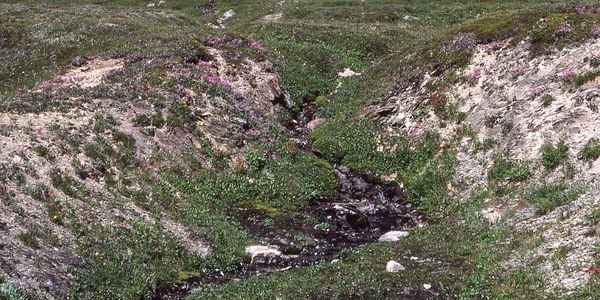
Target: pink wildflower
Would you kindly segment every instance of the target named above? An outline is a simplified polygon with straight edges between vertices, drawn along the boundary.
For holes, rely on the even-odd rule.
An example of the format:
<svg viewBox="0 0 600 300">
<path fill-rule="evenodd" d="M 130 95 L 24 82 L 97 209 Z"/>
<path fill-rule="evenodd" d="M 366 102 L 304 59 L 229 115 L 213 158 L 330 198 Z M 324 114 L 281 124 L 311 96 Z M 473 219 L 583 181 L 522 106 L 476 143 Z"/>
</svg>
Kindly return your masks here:
<svg viewBox="0 0 600 300">
<path fill-rule="evenodd" d="M 255 138 L 259 136 L 260 136 L 261 132 L 257 129 L 253 129 L 249 131 L 249 135 Z"/>
<path fill-rule="evenodd" d="M 581 6 L 576 7 L 576 11 L 581 14 L 586 13 L 587 11 L 587 7 L 585 5 L 581 5 Z"/>
<path fill-rule="evenodd" d="M 574 71 L 570 70 L 565 70 L 567 71 L 563 71 L 560 75 L 560 78 L 564 80 L 566 80 L 570 79 L 576 75 L 576 73 Z"/>
<path fill-rule="evenodd" d="M 594 27 L 591 31 L 591 35 L 595 38 L 596 38 L 600 37 L 600 26 L 598 26 Z"/>
<path fill-rule="evenodd" d="M 542 94 L 543 92 L 544 94 L 545 88 L 541 86 L 539 86 L 534 88 L 533 87 L 532 92 L 534 96 L 538 96 Z"/>
<path fill-rule="evenodd" d="M 525 68 L 521 65 L 517 65 L 511 69 L 511 73 L 512 72 L 514 76 L 518 76 L 523 74 L 525 72 Z"/>
<path fill-rule="evenodd" d="M 561 25 L 558 29 L 557 27 L 556 33 L 561 36 L 565 36 L 569 34 L 571 31 L 570 27 L 567 25 Z"/>
</svg>

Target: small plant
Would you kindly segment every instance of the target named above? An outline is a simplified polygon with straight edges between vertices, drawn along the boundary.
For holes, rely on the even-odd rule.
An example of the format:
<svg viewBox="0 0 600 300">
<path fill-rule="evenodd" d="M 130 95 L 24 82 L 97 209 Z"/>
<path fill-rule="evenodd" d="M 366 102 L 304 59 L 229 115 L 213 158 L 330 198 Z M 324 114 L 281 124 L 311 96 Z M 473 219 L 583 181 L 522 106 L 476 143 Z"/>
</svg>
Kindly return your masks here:
<svg viewBox="0 0 600 300">
<path fill-rule="evenodd" d="M 555 270 L 559 268 L 560 266 L 560 262 L 564 260 L 565 256 L 575 248 L 572 246 L 561 246 L 553 253 L 552 258 L 552 265 Z"/>
<path fill-rule="evenodd" d="M 48 160 L 53 160 L 54 157 L 52 156 L 50 151 L 47 147 L 40 145 L 36 146 L 33 149 L 38 155 Z"/>
<path fill-rule="evenodd" d="M 600 156 L 600 140 L 596 138 L 591 138 L 582 148 L 579 152 L 577 157 L 581 160 L 588 161 L 593 161 L 599 158 Z"/>
<path fill-rule="evenodd" d="M 553 102 L 556 100 L 555 97 L 550 94 L 545 94 L 545 95 L 541 97 L 541 101 L 543 106 L 548 106 Z"/>
<path fill-rule="evenodd" d="M 568 152 L 569 148 L 566 144 L 564 139 L 561 138 L 556 145 L 549 143 L 545 143 L 541 148 L 542 155 L 541 156 L 542 164 L 546 169 L 550 171 L 555 169 L 561 164 L 568 159 Z"/>
<path fill-rule="evenodd" d="M 136 127 L 143 127 L 150 126 L 151 123 L 150 118 L 147 114 L 136 114 L 132 121 Z"/>
<path fill-rule="evenodd" d="M 525 161 L 511 161 L 507 159 L 501 154 L 496 154 L 493 158 L 493 166 L 489 170 L 487 175 L 489 181 L 501 181 L 518 182 L 523 181 L 530 177 L 533 173 L 530 167 L 529 162 Z"/>
<path fill-rule="evenodd" d="M 322 108 L 326 106 L 329 101 L 328 97 L 323 95 L 316 97 L 315 101 L 315 105 L 320 108 Z"/>
<path fill-rule="evenodd" d="M 37 237 L 37 232 L 38 231 L 33 228 L 23 232 L 18 235 L 19 240 L 20 240 L 26 245 L 30 247 L 35 249 L 39 248 L 39 243 Z"/>
<path fill-rule="evenodd" d="M 526 202 L 533 204 L 538 210 L 538 214 L 543 215 L 553 210 L 557 207 L 568 203 L 576 199 L 582 191 L 578 188 L 569 188 L 565 183 L 553 183 L 551 184 L 545 184 L 530 192 L 525 198 Z"/>
<path fill-rule="evenodd" d="M 577 88 L 595 79 L 600 76 L 600 69 L 596 69 L 581 74 L 575 75 L 569 78 L 568 81 L 570 84 Z"/>
</svg>

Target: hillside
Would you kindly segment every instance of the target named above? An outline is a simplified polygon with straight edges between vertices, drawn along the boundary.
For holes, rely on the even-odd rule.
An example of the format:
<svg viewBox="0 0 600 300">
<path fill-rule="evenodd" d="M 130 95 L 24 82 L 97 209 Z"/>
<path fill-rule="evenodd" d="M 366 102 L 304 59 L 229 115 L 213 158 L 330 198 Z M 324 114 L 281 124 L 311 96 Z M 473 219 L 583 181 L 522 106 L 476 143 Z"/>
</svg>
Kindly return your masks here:
<svg viewBox="0 0 600 300">
<path fill-rule="evenodd" d="M 600 293 L 600 193 L 597 179 L 600 173 L 600 5 L 579 1 L 376 1 L 372 0 L 318 1 L 194 1 L 83 0 L 7 1 L 0 6 L 0 299 L 572 299 L 596 299 Z"/>
</svg>

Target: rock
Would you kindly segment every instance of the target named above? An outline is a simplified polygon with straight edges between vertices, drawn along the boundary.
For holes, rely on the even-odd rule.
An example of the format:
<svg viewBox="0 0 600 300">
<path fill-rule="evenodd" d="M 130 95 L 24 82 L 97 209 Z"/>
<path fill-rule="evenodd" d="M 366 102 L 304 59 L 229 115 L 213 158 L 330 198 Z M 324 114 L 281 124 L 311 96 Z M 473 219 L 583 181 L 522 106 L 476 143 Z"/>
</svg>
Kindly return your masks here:
<svg viewBox="0 0 600 300">
<path fill-rule="evenodd" d="M 147 4 L 148 9 L 149 8 L 151 8 L 155 7 L 155 3 L 151 3 Z"/>
<path fill-rule="evenodd" d="M 379 239 L 380 242 L 394 242 L 400 240 L 400 238 L 409 236 L 409 232 L 403 231 L 391 231 L 382 235 Z"/>
<path fill-rule="evenodd" d="M 404 18 L 405 21 L 417 21 L 421 19 L 415 16 L 407 15 L 405 15 Z"/>
<path fill-rule="evenodd" d="M 386 271 L 388 272 L 395 273 L 406 269 L 406 268 L 399 263 L 393 260 L 392 260 L 388 262 L 386 266 Z"/>
<path fill-rule="evenodd" d="M 346 77 L 359 76 L 363 74 L 355 72 L 349 68 L 347 68 L 343 71 L 338 73 L 338 76 L 342 77 Z"/>
<path fill-rule="evenodd" d="M 318 118 L 313 120 L 306 125 L 306 129 L 310 132 L 312 132 L 318 125 L 322 124 L 327 120 L 323 118 Z"/>
<path fill-rule="evenodd" d="M 423 284 L 423 288 L 427 290 L 431 289 L 432 286 L 429 284 Z"/>
<path fill-rule="evenodd" d="M 251 256 L 251 263 L 268 263 L 273 260 L 276 260 L 282 256 L 282 252 L 278 250 L 271 246 L 253 245 L 255 246 L 250 246 L 246 247 L 245 252 Z"/>
</svg>

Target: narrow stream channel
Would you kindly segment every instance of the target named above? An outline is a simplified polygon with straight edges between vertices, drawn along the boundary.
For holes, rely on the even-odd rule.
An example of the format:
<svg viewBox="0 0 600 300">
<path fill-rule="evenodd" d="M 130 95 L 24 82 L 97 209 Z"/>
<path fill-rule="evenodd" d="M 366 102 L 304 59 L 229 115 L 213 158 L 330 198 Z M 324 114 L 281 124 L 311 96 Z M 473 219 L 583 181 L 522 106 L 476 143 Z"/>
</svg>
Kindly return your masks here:
<svg viewBox="0 0 600 300">
<path fill-rule="evenodd" d="M 241 225 L 259 240 L 267 242 L 270 246 L 276 246 L 282 252 L 281 256 L 246 263 L 233 273 L 225 273 L 217 269 L 208 277 L 196 278 L 154 291 L 152 299 L 182 299 L 193 289 L 201 284 L 223 284 L 234 279 L 243 279 L 252 276 L 261 276 L 336 259 L 342 250 L 376 242 L 380 236 L 389 231 L 413 227 L 423 219 L 412 205 L 404 203 L 402 187 L 396 183 L 386 183 L 368 174 L 360 174 L 342 165 L 335 165 L 334 169 L 339 187 L 339 196 L 315 202 L 308 206 L 305 211 L 318 221 L 319 226 L 291 221 L 276 224 L 277 231 L 270 230 L 258 224 L 266 217 L 260 212 L 240 208 L 236 216 Z M 300 148 L 320 156 L 318 150 L 313 147 L 309 138 L 307 126 L 313 119 L 316 109 L 314 105 L 309 103 L 295 117 L 295 126 L 289 129 L 290 134 Z M 292 240 L 282 235 L 283 231 L 302 233 L 314 241 L 311 245 L 302 247 L 294 244 Z"/>
</svg>

